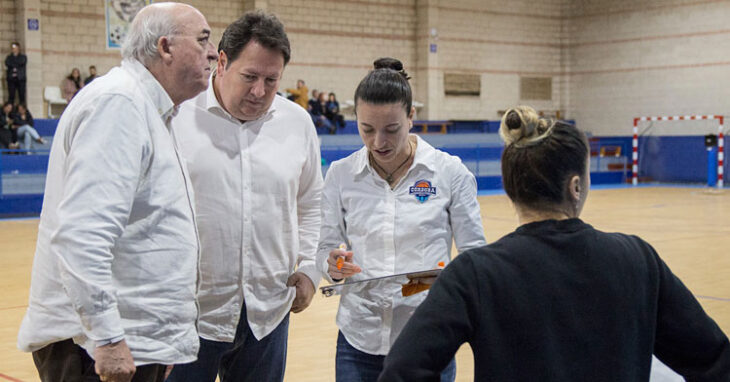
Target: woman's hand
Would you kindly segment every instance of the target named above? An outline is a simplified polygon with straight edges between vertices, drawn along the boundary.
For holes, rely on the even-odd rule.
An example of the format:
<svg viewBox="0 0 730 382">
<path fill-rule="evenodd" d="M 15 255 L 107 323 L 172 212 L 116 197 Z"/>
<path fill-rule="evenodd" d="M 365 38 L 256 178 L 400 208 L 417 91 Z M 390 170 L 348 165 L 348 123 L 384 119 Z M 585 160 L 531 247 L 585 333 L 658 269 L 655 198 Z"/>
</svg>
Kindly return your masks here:
<svg viewBox="0 0 730 382">
<path fill-rule="evenodd" d="M 361 272 L 361 268 L 352 262 L 353 252 L 342 249 L 335 249 L 330 252 L 327 260 L 328 266 L 328 273 L 333 280 L 341 280 Z M 338 258 L 340 264 L 338 267 Z"/>
</svg>

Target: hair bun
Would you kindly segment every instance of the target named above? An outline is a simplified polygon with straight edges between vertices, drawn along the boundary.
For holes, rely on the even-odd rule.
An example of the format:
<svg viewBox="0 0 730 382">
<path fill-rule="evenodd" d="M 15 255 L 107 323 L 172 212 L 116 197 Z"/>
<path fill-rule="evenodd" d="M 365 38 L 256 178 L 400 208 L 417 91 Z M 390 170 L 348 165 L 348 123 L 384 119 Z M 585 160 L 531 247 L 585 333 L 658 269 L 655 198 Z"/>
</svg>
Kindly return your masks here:
<svg viewBox="0 0 730 382">
<path fill-rule="evenodd" d="M 512 110 L 510 110 L 505 119 L 505 123 L 508 129 L 511 130 L 518 129 L 522 126 L 522 122 L 519 115 L 516 111 Z"/>
<path fill-rule="evenodd" d="M 501 122 L 499 133 L 503 140 L 508 145 L 518 142 L 523 142 L 527 145 L 538 142 L 550 134 L 551 128 L 554 124 L 551 120 L 540 118 L 537 112 L 532 108 L 528 106 L 518 106 L 507 111 L 504 115 Z"/>
<path fill-rule="evenodd" d="M 385 57 L 377 59 L 373 62 L 374 70 L 383 69 L 390 69 L 395 71 L 399 73 L 407 80 L 411 79 L 410 78 L 407 73 L 404 69 L 402 62 L 397 59 L 389 57 Z"/>
</svg>

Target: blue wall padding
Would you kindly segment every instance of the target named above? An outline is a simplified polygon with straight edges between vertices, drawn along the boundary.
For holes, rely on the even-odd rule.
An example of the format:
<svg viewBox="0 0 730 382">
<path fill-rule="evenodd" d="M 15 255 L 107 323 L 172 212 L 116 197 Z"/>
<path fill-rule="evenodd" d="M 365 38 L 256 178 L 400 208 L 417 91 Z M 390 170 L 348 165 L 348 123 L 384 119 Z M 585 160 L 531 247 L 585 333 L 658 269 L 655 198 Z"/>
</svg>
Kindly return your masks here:
<svg viewBox="0 0 730 382">
<path fill-rule="evenodd" d="M 704 136 L 651 136 L 640 138 L 640 177 L 661 182 L 680 182 L 707 183 L 707 151 L 704 146 Z M 445 135 L 428 135 L 435 138 L 450 138 L 443 150 L 466 161 L 499 161 L 503 148 L 497 144 L 474 144 L 474 136 L 463 138 L 469 141 L 459 144 L 471 147 L 447 147 L 458 143 L 449 134 Z M 26 174 L 37 174 L 46 172 L 48 164 L 48 155 L 13 155 L 3 154 L 0 158 L 0 173 L 5 174 L 15 173 Z M 36 215 L 40 213 L 43 195 L 1 195 L 0 200 L 0 216 L 13 216 Z M 602 146 L 620 146 L 622 150 L 621 155 L 628 157 L 629 167 L 631 155 L 631 137 L 594 137 L 591 142 L 591 151 L 597 151 Z M 347 156 L 361 147 L 359 140 L 357 145 L 322 146 L 322 158 L 328 163 Z M 593 184 L 612 183 L 620 183 L 630 178 L 630 166 L 627 178 L 621 171 L 593 172 L 591 178 Z M 477 176 L 478 189 L 498 189 L 502 187 L 501 176 Z M 40 133 L 45 136 L 53 135 L 57 120 L 39 120 L 35 124 Z M 727 185 L 729 172 L 727 143 L 725 147 L 725 177 Z M 497 121 L 488 121 L 481 126 L 489 130 L 499 125 Z M 348 121 L 348 127 L 357 130 L 354 121 Z M 489 134 L 477 135 L 488 139 Z M 351 138 L 356 141 L 356 137 Z"/>
<path fill-rule="evenodd" d="M 33 174 L 46 173 L 48 166 L 49 155 L 11 155 L 3 154 L 1 160 L 2 165 L 0 168 L 3 174 L 13 173 Z"/>
<path fill-rule="evenodd" d="M 43 195 L 39 195 L 9 195 L 0 197 L 0 217 L 32 216 L 36 216 L 40 215 L 43 198 Z"/>
<path fill-rule="evenodd" d="M 34 119 L 34 127 L 38 132 L 42 136 L 53 136 L 55 132 L 58 123 L 58 119 Z"/>
</svg>

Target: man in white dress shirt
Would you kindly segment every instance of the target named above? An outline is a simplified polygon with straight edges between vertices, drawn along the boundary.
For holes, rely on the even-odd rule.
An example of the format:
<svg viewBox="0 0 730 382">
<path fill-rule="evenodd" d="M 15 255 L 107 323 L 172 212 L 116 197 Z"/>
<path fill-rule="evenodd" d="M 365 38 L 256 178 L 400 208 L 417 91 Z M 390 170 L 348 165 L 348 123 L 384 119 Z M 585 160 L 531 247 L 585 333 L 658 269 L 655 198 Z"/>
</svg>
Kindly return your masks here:
<svg viewBox="0 0 730 382">
<path fill-rule="evenodd" d="M 196 215 L 201 242 L 200 318 L 198 324 L 201 346 L 196 363 L 175 367 L 168 381 L 214 381 L 218 373 L 222 381 L 275 381 L 283 379 L 286 358 L 289 312 L 300 312 L 309 305 L 321 275 L 314 262 L 320 223 L 320 195 L 322 184 L 319 144 L 314 126 L 306 111 L 296 104 L 276 94 L 284 68 L 290 57 L 290 45 L 282 25 L 275 16 L 258 11 L 246 14 L 226 28 L 219 45 L 219 62 L 207 91 L 184 103 L 173 125 L 189 170 L 195 194 Z"/>
<path fill-rule="evenodd" d="M 216 60 L 215 48 L 209 41 L 210 29 L 203 15 L 190 5 L 158 2 L 141 10 L 134 20 L 122 50 L 123 63 L 83 89 L 68 106 L 60 120 L 52 146 L 32 276 L 29 305 L 18 336 L 18 347 L 24 351 L 31 351 L 42 381 L 163 381 L 170 364 L 195 361 L 198 348 L 198 338 L 195 325 L 198 313 L 195 300 L 199 246 L 195 225 L 191 185 L 170 126 L 179 104 L 206 89 L 212 62 Z"/>
</svg>

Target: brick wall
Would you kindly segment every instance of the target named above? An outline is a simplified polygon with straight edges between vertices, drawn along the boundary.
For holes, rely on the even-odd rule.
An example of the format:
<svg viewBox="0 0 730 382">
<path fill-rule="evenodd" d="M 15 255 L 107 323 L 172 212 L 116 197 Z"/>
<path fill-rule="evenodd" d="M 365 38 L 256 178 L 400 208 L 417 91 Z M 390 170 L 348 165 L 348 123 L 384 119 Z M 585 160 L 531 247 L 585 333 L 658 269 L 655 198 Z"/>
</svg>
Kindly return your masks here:
<svg viewBox="0 0 730 382">
<path fill-rule="evenodd" d="M 316 89 L 336 93 L 340 103 L 353 98 L 354 91 L 360 81 L 372 67 L 373 60 L 383 56 L 390 56 L 400 59 L 408 72 L 415 68 L 415 0 L 380 1 L 356 0 L 329 1 L 325 0 L 312 0 L 305 2 L 294 0 L 268 1 L 268 10 L 277 14 L 285 25 L 292 47 L 292 59 L 285 71 L 282 81 L 282 88 L 294 88 L 298 79 L 304 79 L 309 89 Z"/>
<path fill-rule="evenodd" d="M 439 6 L 438 37 L 435 41 L 438 45 L 438 72 L 463 72 L 480 74 L 482 84 L 481 97 L 444 96 L 442 91 L 437 92 L 438 97 L 429 101 L 443 104 L 442 110 L 431 118 L 442 119 L 454 118 L 463 119 L 497 119 L 499 111 L 523 102 L 539 109 L 551 110 L 560 108 L 562 97 L 562 67 L 561 42 L 564 38 L 561 16 L 565 1 L 555 0 L 535 1 L 515 0 L 507 2 L 495 0 L 481 1 L 464 1 L 454 2 L 442 1 Z M 553 96 L 551 101 L 521 100 L 519 93 L 520 76 L 544 76 L 553 78 Z"/>
<path fill-rule="evenodd" d="M 62 81 L 71 71 L 75 67 L 80 69 L 82 78 L 88 77 L 88 69 L 89 65 L 96 65 L 98 74 L 103 74 L 114 66 L 118 65 L 120 60 L 119 50 L 107 50 L 105 40 L 105 14 L 103 2 L 92 0 L 85 1 L 79 0 L 74 1 L 66 0 L 47 0 L 41 2 L 41 49 L 43 57 L 42 74 L 42 80 L 43 86 L 61 86 Z"/>
<path fill-rule="evenodd" d="M 569 41 L 565 48 L 568 56 L 570 78 L 568 88 L 569 100 L 566 104 L 570 116 L 574 117 L 581 127 L 599 135 L 630 135 L 634 117 L 652 115 L 727 114 L 730 92 L 730 31 L 727 26 L 726 16 L 730 11 L 730 4 L 722 1 L 708 0 L 671 1 L 647 0 L 639 1 L 619 0 L 608 2 L 574 1 L 575 6 L 566 17 Z M 667 134 L 706 134 L 717 130 L 710 122 L 656 122 L 655 129 Z"/>
<path fill-rule="evenodd" d="M 87 77 L 89 65 L 96 65 L 98 74 L 103 74 L 113 67 L 119 65 L 121 59 L 120 50 L 106 49 L 105 11 L 104 2 L 97 0 L 42 0 L 41 11 L 43 26 L 42 48 L 43 54 L 43 86 L 59 85 L 75 66 L 82 71 L 82 77 Z M 212 29 L 212 40 L 217 44 L 224 29 L 236 16 L 243 13 L 243 1 L 232 1 L 228 2 L 211 0 L 205 1 L 190 1 L 189 3 L 197 8 L 205 15 Z"/>
<path fill-rule="evenodd" d="M 16 25 L 15 5 L 13 0 L 0 0 L 0 58 L 2 58 L 2 71 L 0 74 L 2 84 L 0 84 L 0 102 L 4 102 L 8 97 L 6 78 L 6 72 L 4 64 L 5 57 L 11 52 L 10 45 L 13 41 L 16 41 Z"/>
<path fill-rule="evenodd" d="M 336 92 L 341 102 L 351 99 L 356 86 L 371 67 L 373 60 L 382 56 L 392 56 L 401 59 L 412 76 L 415 98 L 426 105 L 418 117 L 433 119 L 476 119 L 497 118 L 497 110 L 519 103 L 519 75 L 553 75 L 553 101 L 539 102 L 522 101 L 543 109 L 559 109 L 563 98 L 560 42 L 562 38 L 561 21 L 565 0 L 551 0 L 535 5 L 526 0 L 514 0 L 505 5 L 502 1 L 388 0 L 315 0 L 223 1 L 205 0 L 190 2 L 205 14 L 213 30 L 213 41 L 218 41 L 224 27 L 254 4 L 277 14 L 284 23 L 292 44 L 292 60 L 284 73 L 282 88 L 293 87 L 298 78 L 305 79 L 309 88 Z M 78 67 L 86 77 L 88 65 L 96 65 L 99 72 L 104 73 L 119 63 L 119 51 L 106 49 L 104 9 L 103 2 L 96 0 L 42 0 L 41 5 L 42 47 L 42 86 L 59 85 L 73 67 Z M 483 91 L 480 97 L 444 97 L 443 84 L 443 71 L 479 74 Z M 416 9 L 430 7 L 430 18 L 419 21 Z M 537 52 L 539 59 L 525 60 L 524 56 Z M 437 44 L 437 53 L 428 52 L 430 43 Z"/>
<path fill-rule="evenodd" d="M 305 79 L 309 88 L 336 92 L 341 103 L 352 98 L 355 87 L 379 56 L 393 56 L 402 60 L 411 76 L 416 100 L 424 103 L 419 119 L 497 119 L 498 111 L 523 102 L 541 110 L 562 110 L 565 117 L 576 119 L 580 126 L 598 135 L 628 135 L 633 117 L 644 115 L 681 114 L 721 114 L 730 93 L 730 32 L 722 17 L 730 12 L 730 2 L 715 0 L 625 0 L 603 1 L 571 0 L 513 1 L 485 0 L 309 0 L 199 0 L 190 2 L 205 14 L 213 30 L 213 41 L 217 42 L 224 28 L 247 9 L 262 7 L 279 15 L 285 25 L 292 44 L 292 59 L 283 76 L 282 88 L 293 87 L 298 78 Z M 119 51 L 105 49 L 104 2 L 97 0 L 41 0 L 40 7 L 42 42 L 42 86 L 58 85 L 74 66 L 80 68 L 85 77 L 89 65 L 94 64 L 102 74 L 120 62 Z M 444 72 L 478 74 L 481 85 L 481 96 L 444 96 L 443 77 Z M 520 100 L 520 76 L 544 76 L 553 78 L 551 101 Z M 0 56 L 9 53 L 8 42 L 16 38 L 15 1 L 0 0 Z M 429 51 L 430 44 L 435 44 L 436 52 Z M 684 133 L 687 127 L 676 127 Z M 32 112 L 42 115 L 40 108 Z"/>
</svg>

